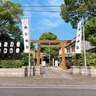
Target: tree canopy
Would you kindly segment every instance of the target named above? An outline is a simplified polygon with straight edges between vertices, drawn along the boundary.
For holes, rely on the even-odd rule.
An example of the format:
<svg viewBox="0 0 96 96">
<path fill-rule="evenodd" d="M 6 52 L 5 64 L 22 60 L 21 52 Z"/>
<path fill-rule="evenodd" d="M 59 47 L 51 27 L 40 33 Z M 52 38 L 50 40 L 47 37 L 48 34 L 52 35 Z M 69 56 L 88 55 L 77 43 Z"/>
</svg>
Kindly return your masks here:
<svg viewBox="0 0 96 96">
<path fill-rule="evenodd" d="M 23 14 L 23 10 L 21 9 L 21 5 L 19 3 L 15 3 L 10 0 L 0 0 L 0 40 L 3 40 L 1 39 L 6 40 L 11 40 L 9 39 L 14 40 L 20 40 L 21 39 L 21 35 L 22 33 L 18 25 L 20 23 L 20 19 Z"/>
<path fill-rule="evenodd" d="M 85 29 L 86 39 L 91 42 L 92 45 L 96 46 L 96 17 L 93 18 L 86 23 L 85 25 Z"/>
<path fill-rule="evenodd" d="M 59 54 L 59 49 L 57 48 L 52 48 L 51 47 L 49 51 L 49 49 L 50 48 L 43 48 L 40 50 L 42 51 L 47 55 L 45 56 L 49 56 L 49 52 L 50 51 L 50 55 L 51 59 L 53 58 L 57 58 L 57 57 Z M 50 32 L 46 32 L 44 33 L 40 36 L 39 40 L 58 40 L 57 36 L 54 34 Z M 45 43 L 45 45 L 49 45 L 50 47 L 51 43 Z M 55 42 L 54 44 L 56 44 Z"/>
<path fill-rule="evenodd" d="M 40 36 L 39 40 L 58 40 L 58 37 L 54 34 L 50 32 L 45 32 Z"/>
<path fill-rule="evenodd" d="M 64 0 L 64 2 L 61 6 L 61 12 L 60 14 L 63 20 L 66 20 L 64 21 L 68 23 L 69 22 L 70 22 L 73 28 L 77 28 L 77 23 L 83 18 L 84 18 L 85 24 L 85 30 L 86 40 L 90 41 L 92 45 L 95 45 L 96 47 L 96 0 Z"/>
<path fill-rule="evenodd" d="M 82 16 L 85 20 L 86 21 L 87 21 L 94 17 L 96 17 L 96 0 L 64 0 L 64 2 L 61 6 L 61 13 L 60 14 L 63 20 L 64 18 L 65 22 L 68 22 L 66 23 L 70 22 L 73 28 L 76 28 L 77 27 L 77 23 L 82 19 Z"/>
</svg>

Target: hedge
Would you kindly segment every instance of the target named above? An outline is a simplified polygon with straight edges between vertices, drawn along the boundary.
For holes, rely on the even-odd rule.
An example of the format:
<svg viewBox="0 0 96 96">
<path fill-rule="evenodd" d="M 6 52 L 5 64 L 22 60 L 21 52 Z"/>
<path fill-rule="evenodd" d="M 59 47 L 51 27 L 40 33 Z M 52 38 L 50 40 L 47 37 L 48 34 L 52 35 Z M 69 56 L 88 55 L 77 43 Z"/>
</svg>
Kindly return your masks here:
<svg viewBox="0 0 96 96">
<path fill-rule="evenodd" d="M 84 55 L 82 54 L 76 54 L 78 55 L 74 55 L 70 61 L 72 65 L 79 66 L 84 66 Z M 86 55 L 86 60 L 87 66 L 96 66 L 96 53 L 91 53 L 87 52 Z"/>
<path fill-rule="evenodd" d="M 0 60 L 0 68 L 19 68 L 23 66 L 28 66 L 28 54 L 26 53 L 22 53 L 22 59 L 20 60 Z M 30 59 L 31 62 L 31 66 L 33 63 L 33 58 L 32 53 L 30 56 L 31 60 Z"/>
</svg>

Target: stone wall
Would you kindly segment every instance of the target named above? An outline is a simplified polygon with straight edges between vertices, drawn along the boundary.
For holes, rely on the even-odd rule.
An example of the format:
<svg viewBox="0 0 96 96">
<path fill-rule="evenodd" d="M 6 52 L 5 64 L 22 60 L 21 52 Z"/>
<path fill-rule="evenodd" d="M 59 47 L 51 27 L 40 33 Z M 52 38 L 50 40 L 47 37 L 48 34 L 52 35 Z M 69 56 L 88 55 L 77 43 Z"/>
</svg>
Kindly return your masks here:
<svg viewBox="0 0 96 96">
<path fill-rule="evenodd" d="M 28 66 L 24 66 L 21 68 L 0 68 L 0 77 L 27 77 L 28 75 L 29 70 Z M 40 67 L 41 66 L 35 67 L 31 66 L 30 69 L 30 76 L 34 76 L 41 75 L 40 70 L 41 72 Z"/>
<path fill-rule="evenodd" d="M 92 66 L 87 66 L 87 70 L 84 66 L 72 66 L 72 71 L 70 72 L 74 75 L 77 75 L 86 76 L 86 72 L 87 74 L 87 76 L 96 77 L 96 68 Z"/>
<path fill-rule="evenodd" d="M 1 68 L 0 71 L 0 77 L 25 77 L 25 67 L 23 68 L 24 67 L 20 68 Z"/>
</svg>

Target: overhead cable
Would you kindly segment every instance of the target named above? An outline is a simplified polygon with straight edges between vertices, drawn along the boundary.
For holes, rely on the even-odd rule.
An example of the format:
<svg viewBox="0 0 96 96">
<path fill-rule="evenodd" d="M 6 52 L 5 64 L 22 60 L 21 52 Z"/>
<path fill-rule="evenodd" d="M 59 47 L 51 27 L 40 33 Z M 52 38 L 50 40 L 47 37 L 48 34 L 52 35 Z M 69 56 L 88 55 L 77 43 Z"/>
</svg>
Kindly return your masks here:
<svg viewBox="0 0 96 96">
<path fill-rule="evenodd" d="M 44 5 L 40 6 L 38 5 L 35 5 L 31 6 L 20 6 L 23 7 L 60 7 L 60 5 Z"/>
<path fill-rule="evenodd" d="M 62 11 L 52 11 L 40 10 L 22 10 L 25 11 L 36 12 L 48 12 L 57 13 Z"/>
</svg>

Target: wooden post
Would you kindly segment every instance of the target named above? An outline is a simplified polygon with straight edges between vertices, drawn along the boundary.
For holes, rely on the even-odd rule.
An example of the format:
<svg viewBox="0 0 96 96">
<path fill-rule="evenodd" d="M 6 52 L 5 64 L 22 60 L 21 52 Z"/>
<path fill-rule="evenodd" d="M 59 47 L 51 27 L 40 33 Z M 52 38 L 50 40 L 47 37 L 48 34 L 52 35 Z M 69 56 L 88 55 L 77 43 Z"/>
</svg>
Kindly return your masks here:
<svg viewBox="0 0 96 96">
<path fill-rule="evenodd" d="M 62 62 L 61 67 L 64 69 L 68 68 L 66 67 L 65 56 L 65 51 L 64 42 L 61 42 L 61 46 L 62 54 Z"/>
<path fill-rule="evenodd" d="M 38 41 L 38 45 L 37 56 L 37 62 L 36 66 L 40 66 L 40 43 Z"/>
</svg>

